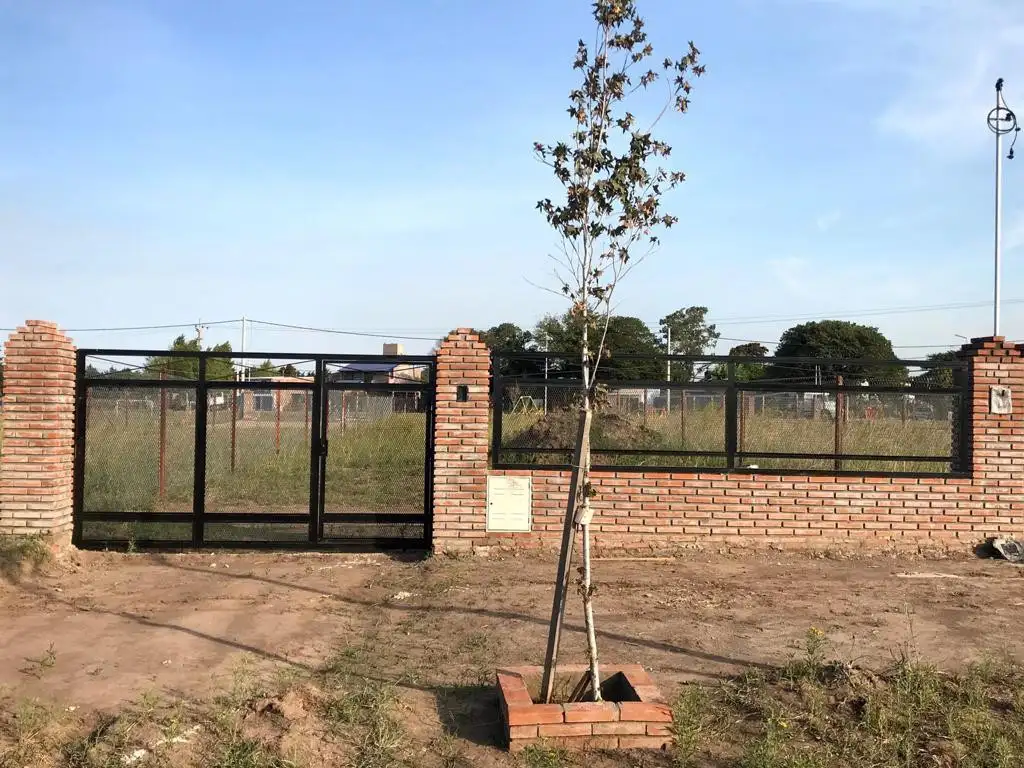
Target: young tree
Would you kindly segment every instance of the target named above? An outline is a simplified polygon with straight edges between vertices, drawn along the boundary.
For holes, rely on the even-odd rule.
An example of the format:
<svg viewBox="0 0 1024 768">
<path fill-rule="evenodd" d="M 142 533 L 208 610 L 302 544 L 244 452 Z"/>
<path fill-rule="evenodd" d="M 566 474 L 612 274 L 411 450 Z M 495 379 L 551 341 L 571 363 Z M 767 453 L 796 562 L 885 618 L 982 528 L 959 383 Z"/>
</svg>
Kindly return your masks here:
<svg viewBox="0 0 1024 768">
<path fill-rule="evenodd" d="M 653 51 L 634 0 L 594 0 L 593 15 L 597 29 L 593 49 L 580 39 L 573 67 L 583 75 L 581 85 L 570 93 L 568 111 L 574 126 L 567 140 L 551 144 L 537 143 L 534 150 L 564 188 L 564 198 L 556 202 L 545 198 L 537 206 L 559 237 L 562 251 L 556 272 L 561 293 L 569 300 L 570 314 L 581 328 L 578 351 L 581 369 L 580 416 L 541 695 L 550 701 L 575 532 L 582 534 L 582 564 L 578 586 L 583 603 L 590 671 L 590 694 L 595 701 L 601 700 L 599 661 L 594 623 L 590 549 L 591 501 L 596 492 L 589 480 L 591 460 L 589 442 L 599 368 L 606 353 L 606 340 L 616 288 L 640 259 L 658 245 L 658 229 L 671 227 L 678 219 L 662 209 L 662 196 L 684 180 L 684 173 L 660 167 L 672 148 L 651 133 L 663 116 L 670 111 L 685 112 L 689 105 L 690 77 L 704 74 L 697 48 L 690 42 L 688 52 L 677 59 L 665 58 L 658 71 L 651 66 Z M 659 82 L 667 85 L 667 98 L 651 122 L 642 122 L 625 105 Z"/>
</svg>

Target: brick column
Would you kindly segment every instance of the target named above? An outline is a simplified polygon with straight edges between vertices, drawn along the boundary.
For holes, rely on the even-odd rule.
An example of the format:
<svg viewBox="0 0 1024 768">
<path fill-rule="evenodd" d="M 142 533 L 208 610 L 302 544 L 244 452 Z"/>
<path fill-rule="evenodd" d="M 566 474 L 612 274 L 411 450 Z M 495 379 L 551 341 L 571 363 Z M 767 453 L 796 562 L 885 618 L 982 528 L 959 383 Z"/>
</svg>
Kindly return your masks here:
<svg viewBox="0 0 1024 768">
<path fill-rule="evenodd" d="M 1024 400 L 1024 347 L 1007 342 L 1003 337 L 972 339 L 972 344 L 963 347 L 970 360 L 971 399 L 968 458 L 974 486 L 980 494 L 971 506 L 971 515 L 994 519 L 985 521 L 1002 528 L 1002 532 L 1019 523 L 1024 512 Z M 991 386 L 1009 387 L 1012 399 L 1012 414 L 995 414 L 990 411 Z"/>
<path fill-rule="evenodd" d="M 73 433 L 76 357 L 74 344 L 53 322 L 29 321 L 11 336 L 5 346 L 3 396 L 3 439 L 0 451 L 0 533 L 30 534 L 39 533 L 51 534 L 57 546 L 69 544 L 72 525 L 72 500 L 74 437 Z"/>
<path fill-rule="evenodd" d="M 433 524 L 433 546 L 435 551 L 470 550 L 476 540 L 486 537 L 486 481 L 488 466 L 489 401 L 490 358 L 488 349 L 471 329 L 457 329 L 442 342 L 437 355 L 434 443 Z M 460 389 L 464 387 L 465 400 L 460 399 Z"/>
</svg>

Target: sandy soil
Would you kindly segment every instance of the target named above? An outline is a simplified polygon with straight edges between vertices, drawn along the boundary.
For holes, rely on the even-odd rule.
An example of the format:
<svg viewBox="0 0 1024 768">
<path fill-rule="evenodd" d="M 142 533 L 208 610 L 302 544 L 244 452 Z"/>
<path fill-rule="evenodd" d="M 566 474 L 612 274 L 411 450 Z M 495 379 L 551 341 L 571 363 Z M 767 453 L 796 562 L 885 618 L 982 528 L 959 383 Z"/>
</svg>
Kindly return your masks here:
<svg viewBox="0 0 1024 768">
<path fill-rule="evenodd" d="M 497 708 L 488 684 L 497 665 L 540 663 L 543 654 L 554 564 L 552 557 L 404 561 L 382 556 L 279 555 L 275 554 L 131 555 L 79 553 L 47 572 L 0 584 L 0 688 L 9 702 L 33 698 L 85 709 L 114 709 L 142 694 L 202 699 L 221 690 L 242 656 L 273 669 L 313 670 L 340 651 L 359 674 L 398 684 L 410 735 L 426 744 L 444 730 L 466 741 L 474 765 L 507 760 L 497 749 Z M 747 666 L 780 662 L 791 657 L 812 625 L 827 632 L 835 654 L 863 665 L 881 666 L 908 649 L 946 668 L 988 655 L 1021 656 L 1024 640 L 1016 626 L 1024 601 L 1024 570 L 1000 561 L 892 559 L 826 560 L 788 555 L 694 556 L 683 560 L 599 561 L 596 565 L 600 643 L 606 661 L 644 663 L 670 696 L 687 680 L 711 680 L 735 674 Z M 573 600 L 562 658 L 581 661 L 584 644 L 578 608 Z"/>
</svg>

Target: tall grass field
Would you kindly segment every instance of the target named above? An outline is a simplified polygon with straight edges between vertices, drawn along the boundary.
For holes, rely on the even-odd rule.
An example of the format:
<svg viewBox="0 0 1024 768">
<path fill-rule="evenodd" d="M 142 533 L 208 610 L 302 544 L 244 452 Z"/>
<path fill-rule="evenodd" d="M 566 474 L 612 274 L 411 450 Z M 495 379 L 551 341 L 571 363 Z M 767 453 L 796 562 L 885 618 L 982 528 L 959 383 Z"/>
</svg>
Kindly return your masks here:
<svg viewBox="0 0 1024 768">
<path fill-rule="evenodd" d="M 613 450 L 724 452 L 726 448 L 726 429 L 724 408 L 713 406 L 685 411 L 640 413 L 619 411 L 599 411 L 595 416 L 592 441 L 596 465 L 626 465 L 724 468 L 724 457 L 658 455 L 654 453 L 620 456 L 600 451 Z M 892 458 L 867 460 L 846 459 L 841 464 L 842 471 L 883 472 L 944 472 L 950 470 L 950 461 L 938 462 L 909 461 L 900 456 L 953 457 L 953 424 L 949 418 L 907 418 L 888 416 L 870 418 L 853 414 L 838 424 L 838 441 L 842 454 L 874 455 Z M 837 424 L 829 415 L 810 418 L 769 410 L 741 409 L 738 414 L 737 447 L 745 465 L 778 470 L 830 470 L 835 468 Z M 553 412 L 505 413 L 502 420 L 502 460 L 511 463 L 565 463 L 572 450 L 576 420 L 573 410 Z M 803 459 L 759 456 L 772 453 L 822 454 L 818 457 Z M 530 448 L 564 448 L 564 453 L 531 453 Z"/>
</svg>

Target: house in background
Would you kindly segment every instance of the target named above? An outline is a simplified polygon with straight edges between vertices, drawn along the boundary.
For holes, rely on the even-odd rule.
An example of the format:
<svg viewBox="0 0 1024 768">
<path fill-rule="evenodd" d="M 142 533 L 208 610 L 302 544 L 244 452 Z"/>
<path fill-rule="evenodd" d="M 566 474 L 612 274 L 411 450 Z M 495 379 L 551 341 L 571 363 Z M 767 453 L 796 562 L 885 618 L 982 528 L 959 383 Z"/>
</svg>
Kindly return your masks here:
<svg viewBox="0 0 1024 768">
<path fill-rule="evenodd" d="M 254 375 L 249 380 L 255 382 L 267 382 L 268 389 L 250 389 L 238 391 L 239 415 L 249 419 L 276 414 L 279 407 L 286 418 L 308 418 L 314 378 L 310 376 Z M 374 417 L 379 418 L 392 413 L 416 412 L 422 409 L 420 392 L 363 392 L 334 390 L 328 397 L 328 419 L 339 418 L 345 424 L 354 419 Z M 424 365 L 399 362 L 352 362 L 328 366 L 327 379 L 329 383 L 407 384 L 422 382 L 428 370 Z M 405 353 L 401 344 L 385 343 L 382 350 L 382 355 L 394 357 L 401 356 Z M 272 385 L 281 383 L 301 383 L 310 385 L 310 391 L 276 389 Z"/>
<path fill-rule="evenodd" d="M 329 375 L 329 381 L 340 383 L 347 382 L 392 384 L 417 383 L 422 381 L 427 368 L 421 365 L 397 362 L 353 362 L 338 366 L 336 371 Z M 404 356 L 403 345 L 394 343 L 385 343 L 381 354 L 388 356 Z"/>
<path fill-rule="evenodd" d="M 300 414 L 308 410 L 311 391 L 284 390 L 273 388 L 263 390 L 257 389 L 239 390 L 237 395 L 239 415 L 245 417 L 257 417 L 262 413 L 274 413 L 279 406 L 282 411 L 299 412 Z M 252 376 L 250 381 L 265 382 L 269 385 L 281 383 L 304 383 L 312 386 L 314 378 L 305 376 L 289 376 L 275 375 L 273 376 Z"/>
</svg>

